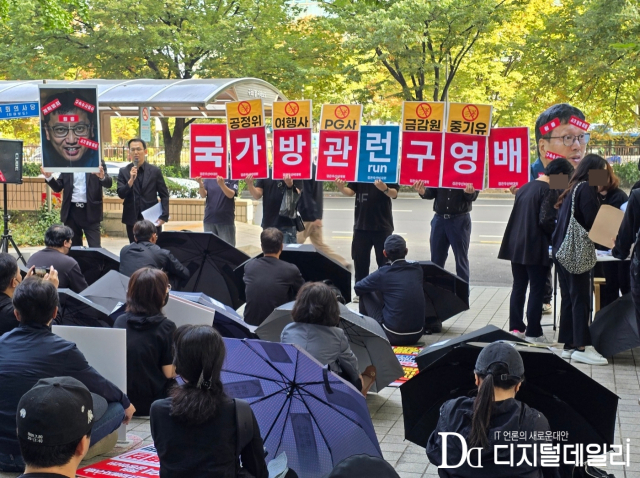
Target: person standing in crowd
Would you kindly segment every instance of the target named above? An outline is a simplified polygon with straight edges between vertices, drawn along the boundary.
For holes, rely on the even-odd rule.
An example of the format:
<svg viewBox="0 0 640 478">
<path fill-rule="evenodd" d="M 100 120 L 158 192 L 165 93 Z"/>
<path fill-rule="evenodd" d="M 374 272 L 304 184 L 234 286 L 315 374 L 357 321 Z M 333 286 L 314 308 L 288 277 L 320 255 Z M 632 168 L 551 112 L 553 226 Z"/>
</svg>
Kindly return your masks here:
<svg viewBox="0 0 640 478">
<path fill-rule="evenodd" d="M 511 261 L 513 284 L 510 298 L 509 327 L 513 334 L 530 342 L 547 342 L 541 327 L 542 305 L 547 273 L 550 264 L 549 249 L 558 211 L 554 208 L 559 196 L 556 190 L 550 188 L 549 184 L 550 176 L 562 174 L 570 177 L 574 168 L 568 160 L 560 158 L 548 163 L 543 175 L 519 188 L 503 238 L 498 258 Z M 523 314 L 527 285 L 530 289 L 527 310 L 527 325 L 524 324 Z"/>
<path fill-rule="evenodd" d="M 284 175 L 284 180 L 273 180 L 269 178 L 256 180 L 254 185 L 253 175 L 246 176 L 246 182 L 249 192 L 255 200 L 263 199 L 263 215 L 261 226 L 265 231 L 268 228 L 275 228 L 281 231 L 284 236 L 284 244 L 293 244 L 297 243 L 297 232 L 295 219 L 279 215 L 285 191 L 294 189 L 299 195 L 303 187 L 302 181 L 291 179 L 290 175 Z M 271 170 L 269 173 L 271 177 Z"/>
<path fill-rule="evenodd" d="M 561 291 L 561 314 L 558 341 L 564 343 L 563 358 L 569 358 L 578 362 L 594 365 L 607 365 L 608 361 L 597 352 L 591 344 L 591 338 L 588 325 L 589 321 L 591 297 L 591 270 L 578 274 L 573 274 L 566 270 L 557 259 L 557 254 L 566 236 L 572 215 L 587 232 L 591 229 L 600 206 L 598 191 L 601 186 L 588 186 L 590 171 L 603 170 L 607 171 L 607 162 L 600 156 L 590 153 L 578 163 L 567 189 L 560 196 L 556 207 L 559 208 L 556 228 L 552 237 L 552 253 L 557 268 Z M 575 136 L 573 141 L 578 142 L 579 138 Z"/>
<path fill-rule="evenodd" d="M 162 172 L 159 167 L 146 162 L 147 152 L 147 146 L 145 141 L 139 138 L 133 138 L 128 143 L 130 164 L 120 169 L 118 177 L 117 194 L 123 200 L 123 210 L 122 223 L 126 225 L 126 230 L 130 243 L 134 243 L 133 227 L 136 222 L 143 219 L 142 212 L 157 205 L 159 197 L 161 202 L 162 212 L 157 221 L 158 233 L 162 232 L 162 225 L 169 220 L 169 193 Z"/>
<path fill-rule="evenodd" d="M 86 280 L 83 275 L 79 265 L 75 259 L 68 256 L 71 247 L 74 234 L 70 227 L 58 224 L 49 227 L 45 233 L 44 241 L 46 248 L 31 255 L 27 263 L 27 267 L 46 268 L 52 267 L 56 269 L 58 273 L 59 283 L 59 288 L 66 288 L 70 289 L 74 292 L 79 293 L 88 287 Z"/>
<path fill-rule="evenodd" d="M 251 409 L 246 402 L 229 398 L 225 393 L 220 376 L 226 353 L 223 339 L 213 327 L 205 325 L 185 325 L 178 328 L 174 336 L 174 362 L 176 371 L 184 381 L 182 385 L 172 388 L 169 398 L 156 401 L 151 405 L 150 418 L 151 433 L 160 461 L 160 475 L 164 478 L 202 477 L 235 478 L 248 472 L 253 478 L 267 478 L 269 475 L 265 461 L 265 452 L 259 426 Z M 236 407 L 245 407 L 248 423 L 236 423 Z M 249 428 L 253 431 L 251 436 L 246 437 L 246 442 L 241 442 L 238 437 L 244 438 L 242 430 Z M 236 451 L 240 442 L 240 458 Z M 237 463 L 241 457 L 242 469 Z"/>
<path fill-rule="evenodd" d="M 448 256 L 449 246 L 453 251 L 456 263 L 456 274 L 468 284 L 470 275 L 468 253 L 470 244 L 471 228 L 471 221 L 470 212 L 472 208 L 472 204 L 477 198 L 479 194 L 474 188 L 472 184 L 467 184 L 464 190 L 460 189 L 438 188 L 425 188 L 423 181 L 416 181 L 413 186 L 422 199 L 434 199 L 433 209 L 435 213 L 431 222 L 430 248 L 431 252 L 431 261 L 444 268 Z"/>
<path fill-rule="evenodd" d="M 83 234 L 85 235 L 89 247 L 101 247 L 100 224 L 103 218 L 103 195 L 102 188 L 109 189 L 112 185 L 112 179 L 107 172 L 105 162 L 102 161 L 99 173 L 62 173 L 57 179 L 50 173 L 45 172 L 41 165 L 41 171 L 49 187 L 55 192 L 63 192 L 63 198 L 60 213 L 61 222 L 72 229 L 74 233 L 72 246 L 83 246 Z"/>
<path fill-rule="evenodd" d="M 206 198 L 203 225 L 205 232 L 211 232 L 235 247 L 236 243 L 235 210 L 235 198 L 238 193 L 238 181 L 225 179 L 219 176 L 215 179 L 203 179 L 199 176 L 196 179 L 199 185 L 199 193 L 201 198 Z"/>
<path fill-rule="evenodd" d="M 399 189 L 397 184 L 387 184 L 380 180 L 376 180 L 375 183 L 361 183 L 351 182 L 347 184 L 344 180 L 336 179 L 337 188 L 343 195 L 351 197 L 355 196 L 354 223 L 351 253 L 355 271 L 355 281 L 359 282 L 369 275 L 370 271 L 371 253 L 373 247 L 378 267 L 385 265 L 384 245 L 386 238 L 392 234 L 394 229 L 391 199 L 397 198 Z M 354 302 L 358 300 L 357 296 Z"/>
</svg>

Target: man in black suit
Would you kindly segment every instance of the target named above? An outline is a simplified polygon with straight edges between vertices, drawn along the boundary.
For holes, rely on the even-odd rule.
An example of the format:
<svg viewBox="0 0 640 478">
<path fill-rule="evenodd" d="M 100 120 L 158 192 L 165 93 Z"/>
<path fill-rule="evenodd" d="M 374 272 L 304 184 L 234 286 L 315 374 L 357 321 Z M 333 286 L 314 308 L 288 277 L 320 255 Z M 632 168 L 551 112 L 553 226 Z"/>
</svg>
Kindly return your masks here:
<svg viewBox="0 0 640 478">
<path fill-rule="evenodd" d="M 112 179 L 106 171 L 106 165 L 103 160 L 98 173 L 62 173 L 57 179 L 41 167 L 41 172 L 45 177 L 47 183 L 54 192 L 63 192 L 63 197 L 60 215 L 62 222 L 73 230 L 74 234 L 71 246 L 83 246 L 83 232 L 86 237 L 89 247 L 101 247 L 100 224 L 103 218 L 103 197 L 102 188 L 110 188 L 112 184 Z"/>
<path fill-rule="evenodd" d="M 134 242 L 133 226 L 138 221 L 143 219 L 142 212 L 156 205 L 160 197 L 162 213 L 156 223 L 159 234 L 162 230 L 161 226 L 169 220 L 169 194 L 160 168 L 146 162 L 147 148 L 145 141 L 139 138 L 135 138 L 128 141 L 129 157 L 132 163 L 120 169 L 118 177 L 117 195 L 124 200 L 122 222 L 126 225 L 127 233 L 130 243 Z"/>
</svg>

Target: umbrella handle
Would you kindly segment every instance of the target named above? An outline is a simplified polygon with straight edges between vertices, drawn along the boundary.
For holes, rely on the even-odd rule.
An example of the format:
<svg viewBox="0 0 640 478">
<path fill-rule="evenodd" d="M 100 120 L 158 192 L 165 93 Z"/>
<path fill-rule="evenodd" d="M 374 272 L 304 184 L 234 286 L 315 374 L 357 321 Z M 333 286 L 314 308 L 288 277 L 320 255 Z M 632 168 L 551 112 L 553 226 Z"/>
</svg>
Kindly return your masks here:
<svg viewBox="0 0 640 478">
<path fill-rule="evenodd" d="M 330 385 L 329 378 L 329 368 L 328 364 L 327 364 L 323 366 L 323 377 L 325 389 L 328 394 L 332 394 L 333 392 Z"/>
</svg>

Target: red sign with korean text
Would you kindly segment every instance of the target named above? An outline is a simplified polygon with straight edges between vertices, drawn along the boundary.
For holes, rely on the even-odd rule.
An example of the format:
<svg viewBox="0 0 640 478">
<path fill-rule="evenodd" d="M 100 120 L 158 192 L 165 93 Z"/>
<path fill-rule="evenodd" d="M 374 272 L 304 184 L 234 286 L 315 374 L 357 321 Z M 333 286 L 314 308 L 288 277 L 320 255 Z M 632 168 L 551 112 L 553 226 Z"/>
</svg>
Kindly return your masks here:
<svg viewBox="0 0 640 478">
<path fill-rule="evenodd" d="M 525 127 L 508 127 L 504 128 L 492 128 L 489 137 L 489 148 L 488 166 L 489 188 L 507 188 L 514 185 L 520 187 L 528 182 L 530 177 L 529 164 L 529 129 Z"/>
<path fill-rule="evenodd" d="M 273 129 L 273 162 L 272 179 L 277 180 L 283 179 L 284 175 L 288 174 L 293 179 L 311 179 L 312 173 L 312 131 L 309 127 L 305 129 Z"/>
<path fill-rule="evenodd" d="M 559 118 L 556 118 L 551 121 L 540 127 L 540 132 L 543 136 L 547 134 L 557 127 L 561 125 Z"/>
<path fill-rule="evenodd" d="M 82 138 L 78 138 L 78 143 L 89 148 L 94 150 L 98 150 L 99 148 L 99 143 L 95 141 L 90 140 L 86 138 L 80 137 Z"/>
<path fill-rule="evenodd" d="M 590 123 L 587 122 L 575 116 L 571 116 L 568 123 L 576 126 L 585 131 L 589 130 Z"/>
<path fill-rule="evenodd" d="M 545 155 L 545 159 L 553 160 L 558 159 L 563 157 L 562 155 L 555 153 L 554 153 L 550 151 L 546 151 Z"/>
<path fill-rule="evenodd" d="M 61 102 L 57 99 L 55 99 L 43 107 L 42 110 L 45 115 L 50 113 L 61 106 Z"/>
<path fill-rule="evenodd" d="M 153 444 L 142 448 L 130 451 L 121 455 L 101 461 L 92 465 L 86 466 L 76 471 L 76 476 L 84 478 L 105 478 L 109 477 L 130 478 L 138 478 L 154 476 L 159 476 L 159 469 L 160 467 L 159 458 Z"/>
<path fill-rule="evenodd" d="M 319 134 L 318 161 L 317 160 L 316 179 L 320 181 L 332 181 L 336 179 L 341 179 L 347 181 L 355 181 L 356 178 L 357 168 L 359 137 L 359 130 L 349 131 L 321 130 Z"/>
<path fill-rule="evenodd" d="M 440 173 L 442 158 L 442 151 L 444 134 L 439 132 L 405 131 L 402 134 L 402 144 L 400 174 L 400 185 L 412 185 L 417 181 L 424 181 L 425 187 L 438 187 L 440 180 Z"/>
<path fill-rule="evenodd" d="M 220 176 L 226 179 L 228 167 L 227 138 L 227 124 L 190 124 L 190 177 L 193 178 L 199 177 L 204 178 L 214 179 Z"/>
<path fill-rule="evenodd" d="M 264 126 L 259 127 L 235 129 L 229 130 L 229 147 L 231 154 L 231 180 L 238 180 L 245 179 L 247 175 L 252 175 L 254 179 L 261 179 L 268 178 L 268 167 L 267 152 L 266 131 Z"/>
<path fill-rule="evenodd" d="M 484 186 L 484 179 L 486 160 L 486 137 L 484 136 L 453 133 L 445 133 L 441 182 L 440 186 L 444 188 L 464 189 L 468 183 L 471 183 L 476 190 L 482 190 Z"/>
</svg>

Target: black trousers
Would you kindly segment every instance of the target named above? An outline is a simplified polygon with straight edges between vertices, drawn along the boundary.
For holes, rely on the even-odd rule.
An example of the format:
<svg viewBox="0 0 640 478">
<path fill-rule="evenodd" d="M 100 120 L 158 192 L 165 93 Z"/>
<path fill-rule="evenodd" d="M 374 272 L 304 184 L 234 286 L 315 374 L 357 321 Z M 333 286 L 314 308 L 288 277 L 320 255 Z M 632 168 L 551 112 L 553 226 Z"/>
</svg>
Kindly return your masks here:
<svg viewBox="0 0 640 478">
<path fill-rule="evenodd" d="M 630 285 L 631 295 L 634 303 L 636 319 L 640 327 L 640 264 L 636 258 L 634 253 L 630 261 Z"/>
<path fill-rule="evenodd" d="M 591 298 L 591 270 L 581 274 L 571 274 L 561 265 L 556 261 L 561 292 L 561 307 L 560 326 L 558 342 L 571 345 L 577 347 L 584 347 L 592 344 L 589 328 L 589 317 Z"/>
<path fill-rule="evenodd" d="M 384 303 L 380 294 L 376 293 L 365 293 L 360 298 L 360 312 L 364 315 L 371 317 L 382 325 L 384 325 L 383 309 Z M 391 345 L 402 346 L 414 345 L 420 340 L 423 334 L 422 331 L 409 334 L 398 334 L 388 330 L 383 326 L 383 328 Z"/>
<path fill-rule="evenodd" d="M 357 282 L 363 279 L 369 275 L 371 251 L 373 247 L 375 250 L 376 261 L 379 268 L 387 263 L 383 253 L 385 240 L 392 233 L 389 231 L 365 231 L 356 229 L 353 234 L 351 255 L 354 262 L 355 281 Z"/>
<path fill-rule="evenodd" d="M 135 238 L 133 232 L 133 225 L 126 224 L 126 230 L 128 238 L 131 244 L 135 242 Z M 156 226 L 158 236 L 162 231 L 162 226 Z"/>
<path fill-rule="evenodd" d="M 100 222 L 92 223 L 87 220 L 87 211 L 86 207 L 77 207 L 75 203 L 71 203 L 69 211 L 65 225 L 69 227 L 73 230 L 74 235 L 72 239 L 72 246 L 83 246 L 83 233 L 86 238 L 89 247 L 101 247 Z"/>
<path fill-rule="evenodd" d="M 524 333 L 529 337 L 538 337 L 543 335 L 541 324 L 543 296 L 545 289 L 545 285 L 549 268 L 541 265 L 527 265 L 517 264 L 512 262 L 511 264 L 513 279 L 513 285 L 510 299 L 509 330 L 516 330 Z M 527 325 L 524 324 L 523 316 L 527 288 L 528 286 L 530 290 L 527 306 Z"/>
<path fill-rule="evenodd" d="M 552 266 L 547 267 L 547 273 L 544 291 L 543 300 L 543 304 L 550 304 L 553 296 L 553 285 L 552 270 Z"/>
</svg>

